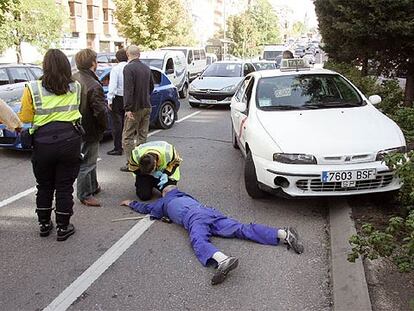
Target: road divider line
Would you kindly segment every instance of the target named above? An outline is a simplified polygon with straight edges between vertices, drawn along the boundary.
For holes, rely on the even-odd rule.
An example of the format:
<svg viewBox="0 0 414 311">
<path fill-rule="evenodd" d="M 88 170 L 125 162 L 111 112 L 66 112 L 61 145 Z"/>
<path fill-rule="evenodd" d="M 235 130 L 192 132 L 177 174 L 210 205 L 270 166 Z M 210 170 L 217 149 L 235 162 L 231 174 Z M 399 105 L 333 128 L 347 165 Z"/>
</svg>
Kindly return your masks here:
<svg viewBox="0 0 414 311">
<path fill-rule="evenodd" d="M 22 198 L 30 194 L 35 192 L 36 188 L 35 186 L 33 187 L 28 189 L 13 196 L 0 202 L 0 208 L 1 208 Z"/>
<path fill-rule="evenodd" d="M 187 119 L 192 117 L 202 112 L 203 111 L 198 111 L 193 113 L 189 115 L 188 115 L 185 117 L 181 119 L 176 121 L 178 123 L 179 123 L 186 120 Z"/>
<path fill-rule="evenodd" d="M 105 272 L 130 246 L 155 222 L 148 217 L 146 217 L 135 225 L 123 236 L 108 250 L 95 262 L 86 270 L 71 284 L 43 310 L 46 311 L 66 311 L 76 300 L 79 297 Z"/>
</svg>

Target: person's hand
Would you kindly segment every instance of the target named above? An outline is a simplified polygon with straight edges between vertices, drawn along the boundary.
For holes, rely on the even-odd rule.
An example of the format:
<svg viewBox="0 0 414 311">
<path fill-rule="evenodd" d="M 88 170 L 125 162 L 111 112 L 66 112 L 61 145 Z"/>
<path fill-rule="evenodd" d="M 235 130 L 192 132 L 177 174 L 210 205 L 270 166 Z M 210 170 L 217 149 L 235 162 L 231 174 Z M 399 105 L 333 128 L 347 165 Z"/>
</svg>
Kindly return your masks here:
<svg viewBox="0 0 414 311">
<path fill-rule="evenodd" d="M 129 204 L 133 201 L 131 200 L 125 200 L 121 202 L 120 205 L 121 206 L 125 206 L 129 207 Z"/>
<path fill-rule="evenodd" d="M 167 183 L 168 179 L 168 175 L 164 173 L 160 176 L 160 180 L 158 184 L 158 187 L 162 187 L 163 185 Z"/>
<path fill-rule="evenodd" d="M 152 177 L 153 176 L 158 179 L 160 178 L 163 173 L 161 172 L 163 171 L 155 171 L 152 173 Z"/>
<path fill-rule="evenodd" d="M 126 117 L 130 119 L 134 120 L 134 116 L 132 112 L 131 111 L 127 111 L 125 114 Z"/>
</svg>

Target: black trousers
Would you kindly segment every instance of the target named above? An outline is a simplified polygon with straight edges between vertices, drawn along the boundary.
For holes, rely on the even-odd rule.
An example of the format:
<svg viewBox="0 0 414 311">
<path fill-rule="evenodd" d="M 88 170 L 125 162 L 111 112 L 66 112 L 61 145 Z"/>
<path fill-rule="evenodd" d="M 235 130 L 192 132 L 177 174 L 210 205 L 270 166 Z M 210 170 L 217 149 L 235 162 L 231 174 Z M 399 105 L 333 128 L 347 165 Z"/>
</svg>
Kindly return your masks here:
<svg viewBox="0 0 414 311">
<path fill-rule="evenodd" d="M 119 96 L 115 96 L 112 102 L 111 119 L 112 117 L 112 134 L 114 145 L 114 149 L 119 151 L 122 150 L 122 136 L 125 112 L 123 102 L 123 97 Z"/>
<path fill-rule="evenodd" d="M 162 191 L 166 186 L 171 185 L 176 185 L 177 183 L 176 181 L 172 180 L 169 179 L 166 184 L 165 184 L 161 187 L 157 186 L 160 181 L 160 180 L 151 175 L 143 174 L 142 174 L 138 172 L 136 175 L 135 188 L 136 186 L 136 194 L 140 200 L 145 201 L 149 200 L 152 198 L 152 194 L 153 188 L 155 188 L 160 191 Z"/>
<path fill-rule="evenodd" d="M 70 217 L 73 213 L 73 184 L 78 174 L 80 165 L 80 156 L 81 138 L 78 134 L 67 139 L 54 143 L 40 143 L 35 140 L 32 158 L 33 169 L 37 184 L 36 204 L 37 206 L 36 211 L 40 223 L 44 223 L 49 221 L 51 217 L 53 198 L 56 197 L 56 224 L 63 226 L 69 224 Z"/>
</svg>

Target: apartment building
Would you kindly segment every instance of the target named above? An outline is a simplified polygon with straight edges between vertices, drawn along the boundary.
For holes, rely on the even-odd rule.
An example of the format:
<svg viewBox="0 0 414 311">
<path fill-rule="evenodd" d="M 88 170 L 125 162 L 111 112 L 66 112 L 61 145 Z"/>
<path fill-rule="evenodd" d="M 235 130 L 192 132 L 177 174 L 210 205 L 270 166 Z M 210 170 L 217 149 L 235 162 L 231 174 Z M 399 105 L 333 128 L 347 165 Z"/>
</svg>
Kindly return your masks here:
<svg viewBox="0 0 414 311">
<path fill-rule="evenodd" d="M 70 18 L 70 32 L 65 35 L 61 42 L 62 48 L 66 53 L 74 52 L 87 47 L 99 52 L 113 52 L 125 45 L 125 39 L 120 36 L 117 31 L 113 14 L 115 8 L 114 3 L 110 0 L 70 0 L 66 1 L 62 0 L 58 2 L 62 5 L 67 5 Z"/>
</svg>

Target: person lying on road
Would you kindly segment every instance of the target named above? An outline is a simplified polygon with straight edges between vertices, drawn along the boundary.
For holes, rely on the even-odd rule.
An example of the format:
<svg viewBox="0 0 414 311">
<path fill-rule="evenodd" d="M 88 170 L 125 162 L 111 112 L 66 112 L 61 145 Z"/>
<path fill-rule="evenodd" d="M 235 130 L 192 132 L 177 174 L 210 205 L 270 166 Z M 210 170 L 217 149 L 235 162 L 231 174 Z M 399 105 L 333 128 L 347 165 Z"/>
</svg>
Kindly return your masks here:
<svg viewBox="0 0 414 311">
<path fill-rule="evenodd" d="M 304 250 L 304 246 L 298 242 L 299 237 L 295 229 L 291 227 L 280 229 L 270 227 L 260 224 L 243 224 L 236 220 L 227 217 L 217 210 L 204 205 L 191 196 L 181 191 L 174 185 L 169 185 L 162 190 L 162 197 L 151 203 L 146 203 L 129 200 L 122 201 L 121 205 L 128 206 L 135 211 L 144 214 L 150 214 L 151 217 L 157 219 L 167 219 L 176 224 L 183 226 L 189 233 L 192 246 L 199 261 L 205 266 L 210 260 L 214 260 L 217 264 L 217 271 L 211 280 L 212 286 L 223 282 L 229 272 L 238 267 L 238 259 L 232 256 L 227 256 L 216 248 L 210 241 L 211 236 L 246 239 L 262 244 L 269 245 L 278 245 L 281 240 L 287 245 L 288 249 L 292 248 L 296 253 L 301 254 Z"/>
</svg>

